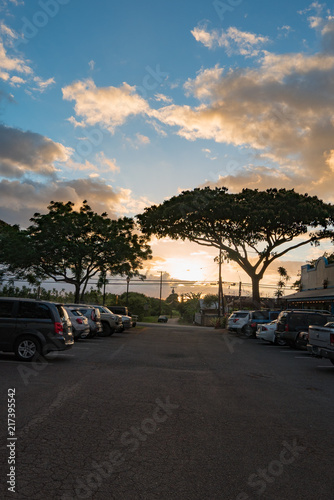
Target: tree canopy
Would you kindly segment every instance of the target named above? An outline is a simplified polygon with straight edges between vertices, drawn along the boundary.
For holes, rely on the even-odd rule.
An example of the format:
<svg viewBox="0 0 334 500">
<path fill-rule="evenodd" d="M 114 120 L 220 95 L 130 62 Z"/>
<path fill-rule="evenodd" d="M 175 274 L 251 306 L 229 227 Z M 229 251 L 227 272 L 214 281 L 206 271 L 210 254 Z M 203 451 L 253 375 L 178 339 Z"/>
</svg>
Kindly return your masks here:
<svg viewBox="0 0 334 500">
<path fill-rule="evenodd" d="M 52 201 L 48 207 L 49 212 L 45 214 L 35 213 L 31 219 L 32 225 L 25 230 L 20 230 L 18 226 L 12 226 L 4 229 L 0 234 L 0 263 L 6 266 L 7 271 L 17 275 L 38 279 L 51 278 L 57 282 L 65 282 L 75 286 L 75 301 L 79 301 L 85 292 L 89 280 L 100 273 L 105 273 L 125 275 L 131 277 L 139 274 L 143 261 L 151 257 L 151 250 L 147 243 L 147 237 L 139 234 L 135 226 L 133 219 L 124 217 L 116 220 L 108 219 L 106 212 L 100 215 L 94 212 L 85 200 L 79 210 L 74 210 L 74 204 L 70 201 L 66 203 Z"/>
<path fill-rule="evenodd" d="M 225 259 L 235 261 L 248 275 L 252 281 L 254 302 L 260 302 L 259 283 L 270 264 L 290 251 L 310 243 L 316 244 L 319 240 L 333 236 L 332 226 L 334 215 L 333 205 L 325 203 L 316 197 L 297 193 L 293 190 L 279 189 L 270 189 L 263 191 L 244 189 L 239 193 L 229 193 L 226 187 L 212 189 L 206 187 L 183 192 L 159 205 L 146 208 L 143 214 L 137 216 L 144 234 L 192 241 L 201 245 L 215 247 L 221 250 Z"/>
</svg>

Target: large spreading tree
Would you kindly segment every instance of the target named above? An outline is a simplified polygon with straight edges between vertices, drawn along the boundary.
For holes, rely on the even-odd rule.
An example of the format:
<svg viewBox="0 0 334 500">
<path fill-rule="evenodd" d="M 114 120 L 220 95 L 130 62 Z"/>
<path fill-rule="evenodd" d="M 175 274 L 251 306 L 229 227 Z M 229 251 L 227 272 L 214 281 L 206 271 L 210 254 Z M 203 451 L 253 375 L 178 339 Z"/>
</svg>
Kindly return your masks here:
<svg viewBox="0 0 334 500">
<path fill-rule="evenodd" d="M 74 210 L 74 204 L 70 201 L 66 203 L 52 201 L 48 207 L 49 212 L 45 214 L 35 213 L 31 220 L 32 224 L 25 230 L 21 230 L 18 226 L 11 226 L 4 228 L 0 233 L 0 263 L 5 267 L 6 271 L 16 276 L 37 279 L 51 278 L 56 282 L 64 282 L 75 286 L 75 302 L 82 300 L 88 284 L 93 277 L 106 273 L 123 275 L 129 277 L 138 275 L 144 260 L 151 258 L 151 250 L 147 242 L 147 237 L 140 234 L 133 219 L 124 217 L 115 220 L 108 218 L 106 212 L 100 215 L 94 212 L 85 200 L 79 210 Z"/>
<path fill-rule="evenodd" d="M 263 191 L 244 189 L 239 193 L 229 193 L 226 187 L 212 189 L 207 187 L 183 192 L 159 205 L 146 208 L 143 214 L 137 216 L 144 234 L 192 241 L 205 246 L 215 247 L 220 250 L 225 258 L 235 262 L 245 271 L 252 281 L 253 301 L 259 304 L 260 298 L 259 284 L 269 266 L 290 251 L 309 244 L 317 244 L 320 240 L 333 236 L 332 227 L 334 216 L 334 207 L 313 196 L 297 193 L 293 190 L 279 189 L 270 189 Z"/>
</svg>

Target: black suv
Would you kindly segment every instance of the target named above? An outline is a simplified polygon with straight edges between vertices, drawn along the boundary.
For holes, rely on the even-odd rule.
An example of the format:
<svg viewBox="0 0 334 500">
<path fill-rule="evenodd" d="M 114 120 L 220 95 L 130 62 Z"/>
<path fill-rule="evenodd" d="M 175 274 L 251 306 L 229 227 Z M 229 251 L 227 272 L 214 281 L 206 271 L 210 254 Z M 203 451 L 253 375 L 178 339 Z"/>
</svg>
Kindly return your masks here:
<svg viewBox="0 0 334 500">
<path fill-rule="evenodd" d="M 30 361 L 36 358 L 41 354 L 46 354 L 51 351 L 59 351 L 71 348 L 74 342 L 71 324 L 68 314 L 62 305 L 50 302 L 32 299 L 0 297 L 0 351 L 9 352 L 14 352 L 18 359 L 24 361 Z"/>
<path fill-rule="evenodd" d="M 308 310 L 287 310 L 281 312 L 278 317 L 275 335 L 278 340 L 285 340 L 287 344 L 294 348 L 306 345 L 306 343 L 301 333 L 303 332 L 307 332 L 310 325 L 324 326 L 332 317 L 328 311 Z"/>
</svg>

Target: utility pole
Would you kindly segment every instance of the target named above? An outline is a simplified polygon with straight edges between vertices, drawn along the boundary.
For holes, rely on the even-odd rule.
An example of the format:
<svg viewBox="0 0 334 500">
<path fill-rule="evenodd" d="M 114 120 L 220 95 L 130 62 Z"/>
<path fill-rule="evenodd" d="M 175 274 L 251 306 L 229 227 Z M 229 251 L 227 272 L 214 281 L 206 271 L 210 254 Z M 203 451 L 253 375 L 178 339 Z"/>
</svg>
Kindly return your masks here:
<svg viewBox="0 0 334 500">
<path fill-rule="evenodd" d="M 159 315 L 161 315 L 162 307 L 162 277 L 163 273 L 161 270 L 160 275 L 160 294 L 159 311 Z"/>
<path fill-rule="evenodd" d="M 223 293 L 222 280 L 222 275 L 221 271 L 222 263 L 222 259 L 221 248 L 219 251 L 219 256 L 218 260 L 219 266 L 219 270 L 218 289 L 218 318 L 221 318 L 222 314 Z"/>
<path fill-rule="evenodd" d="M 128 306 L 128 300 L 129 290 L 130 278 L 129 275 L 126 279 L 127 284 L 126 293 L 126 306 Z"/>
</svg>

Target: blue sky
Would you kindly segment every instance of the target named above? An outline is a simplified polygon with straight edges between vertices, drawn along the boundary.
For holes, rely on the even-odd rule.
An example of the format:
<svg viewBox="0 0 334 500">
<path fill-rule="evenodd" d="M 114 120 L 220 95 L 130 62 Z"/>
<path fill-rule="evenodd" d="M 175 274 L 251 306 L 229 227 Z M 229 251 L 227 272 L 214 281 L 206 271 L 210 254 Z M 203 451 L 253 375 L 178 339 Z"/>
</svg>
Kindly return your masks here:
<svg viewBox="0 0 334 500">
<path fill-rule="evenodd" d="M 298 191 L 317 195 L 327 201 L 333 201 L 334 146 L 333 142 L 334 20 L 330 4 L 303 1 L 277 2 L 234 0 L 156 1 L 54 0 L 5 0 L 0 8 L 0 219 L 25 226 L 35 211 L 45 211 L 50 200 L 55 198 L 80 204 L 85 198 L 96 211 L 107 211 L 110 216 L 134 215 L 153 203 L 159 203 L 182 190 L 204 185 L 225 185 L 233 192 L 244 188 L 293 187 Z M 188 244 L 154 242 L 154 259 L 149 272 L 163 268 L 174 277 L 211 279 L 214 253 Z M 292 275 L 306 258 L 321 254 L 326 246 L 287 256 L 286 263 Z M 232 281 L 239 277 L 233 266 L 225 272 Z"/>
</svg>

